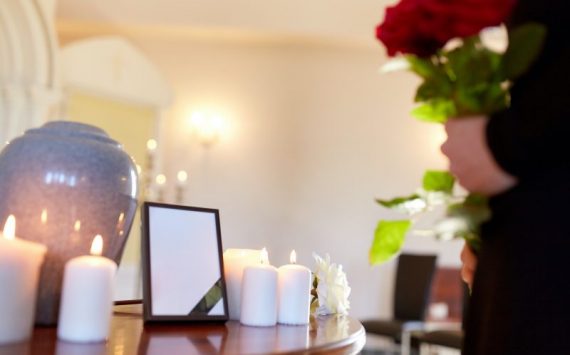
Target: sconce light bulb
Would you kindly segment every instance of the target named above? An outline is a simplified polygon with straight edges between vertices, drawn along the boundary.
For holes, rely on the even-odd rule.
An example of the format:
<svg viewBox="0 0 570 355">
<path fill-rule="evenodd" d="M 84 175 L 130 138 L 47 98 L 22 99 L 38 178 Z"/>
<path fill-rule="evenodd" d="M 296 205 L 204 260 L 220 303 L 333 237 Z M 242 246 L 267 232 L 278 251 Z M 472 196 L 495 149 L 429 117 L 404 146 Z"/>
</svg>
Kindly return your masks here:
<svg viewBox="0 0 570 355">
<path fill-rule="evenodd" d="M 149 139 L 146 144 L 148 150 L 152 152 L 156 150 L 158 145 L 157 141 L 154 139 Z"/>
<path fill-rule="evenodd" d="M 155 180 L 157 184 L 161 186 L 165 184 L 167 179 L 166 180 L 166 176 L 164 174 L 160 174 L 156 176 Z"/>
<path fill-rule="evenodd" d="M 179 183 L 185 183 L 187 181 L 188 177 L 188 173 L 186 171 L 182 170 L 179 170 L 177 174 L 177 179 Z"/>
<path fill-rule="evenodd" d="M 215 115 L 211 120 L 211 125 L 214 130 L 219 131 L 223 129 L 224 125 L 224 120 L 221 116 Z"/>
<path fill-rule="evenodd" d="M 194 126 L 199 127 L 203 125 L 205 120 L 205 117 L 203 113 L 201 112 L 193 112 L 191 116 L 191 122 Z"/>
</svg>

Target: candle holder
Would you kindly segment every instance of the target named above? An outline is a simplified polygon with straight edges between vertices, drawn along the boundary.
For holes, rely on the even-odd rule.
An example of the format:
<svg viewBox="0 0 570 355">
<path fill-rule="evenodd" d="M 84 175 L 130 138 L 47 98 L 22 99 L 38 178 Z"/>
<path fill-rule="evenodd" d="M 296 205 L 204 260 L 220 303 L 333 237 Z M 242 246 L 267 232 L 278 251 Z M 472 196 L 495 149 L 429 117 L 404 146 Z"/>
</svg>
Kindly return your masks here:
<svg viewBox="0 0 570 355">
<path fill-rule="evenodd" d="M 57 323 L 64 263 L 73 257 L 88 253 L 93 237 L 98 234 L 102 234 L 106 247 L 104 255 L 119 264 L 137 207 L 137 173 L 133 161 L 122 149 L 120 145 L 99 128 L 75 122 L 54 121 L 36 129 L 29 130 L 22 136 L 15 139 L 0 152 L 0 221 L 4 221 L 11 213 L 18 219 L 18 233 L 21 238 L 38 242 L 47 246 L 48 250 L 40 279 L 38 302 L 36 309 L 36 324 L 51 325 Z"/>
</svg>

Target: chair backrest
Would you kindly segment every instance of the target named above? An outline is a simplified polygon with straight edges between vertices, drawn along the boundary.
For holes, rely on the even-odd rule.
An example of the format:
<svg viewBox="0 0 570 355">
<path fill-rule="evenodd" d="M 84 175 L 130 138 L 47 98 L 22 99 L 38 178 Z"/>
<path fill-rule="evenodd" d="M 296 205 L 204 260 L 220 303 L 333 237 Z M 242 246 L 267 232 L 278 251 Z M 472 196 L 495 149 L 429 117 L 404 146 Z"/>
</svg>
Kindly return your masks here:
<svg viewBox="0 0 570 355">
<path fill-rule="evenodd" d="M 398 261 L 395 285 L 394 312 L 394 318 L 402 321 L 415 320 L 420 321 L 424 320 L 430 294 L 431 286 L 436 264 L 436 255 L 430 255 L 400 254 Z"/>
<path fill-rule="evenodd" d="M 469 309 L 470 298 L 471 296 L 471 291 L 469 287 L 466 283 L 461 280 L 462 284 L 463 295 L 462 304 L 462 320 L 461 325 L 463 330 L 465 329 L 467 317 Z"/>
</svg>

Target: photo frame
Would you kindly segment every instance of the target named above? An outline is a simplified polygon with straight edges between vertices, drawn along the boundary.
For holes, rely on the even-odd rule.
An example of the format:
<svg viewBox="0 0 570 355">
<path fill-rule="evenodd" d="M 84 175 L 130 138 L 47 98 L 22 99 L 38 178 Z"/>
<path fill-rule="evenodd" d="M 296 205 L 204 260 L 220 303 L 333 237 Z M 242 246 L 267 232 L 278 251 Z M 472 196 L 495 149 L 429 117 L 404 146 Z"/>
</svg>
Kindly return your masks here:
<svg viewBox="0 0 570 355">
<path fill-rule="evenodd" d="M 150 202 L 145 202 L 142 207 L 142 247 L 143 281 L 143 317 L 145 322 L 163 322 L 170 321 L 193 322 L 224 322 L 228 320 L 228 310 L 226 288 L 223 272 L 223 263 L 219 211 L 215 209 L 182 206 Z"/>
</svg>

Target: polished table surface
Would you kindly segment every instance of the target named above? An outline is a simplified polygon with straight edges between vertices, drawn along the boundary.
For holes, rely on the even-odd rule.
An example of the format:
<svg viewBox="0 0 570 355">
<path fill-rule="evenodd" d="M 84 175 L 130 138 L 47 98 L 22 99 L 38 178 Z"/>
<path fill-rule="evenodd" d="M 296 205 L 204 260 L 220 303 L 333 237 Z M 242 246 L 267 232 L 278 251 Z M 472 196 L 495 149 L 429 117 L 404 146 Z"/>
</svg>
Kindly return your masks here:
<svg viewBox="0 0 570 355">
<path fill-rule="evenodd" d="M 234 321 L 216 325 L 194 324 L 148 324 L 144 327 L 141 315 L 143 308 L 139 305 L 124 305 L 115 307 L 110 336 L 106 343 L 92 344 L 79 344 L 57 341 L 56 328 L 36 327 L 31 342 L 0 347 L 0 355 L 41 354 L 80 355 L 165 354 L 171 355 L 182 354 L 357 354 L 365 344 L 365 333 L 361 323 L 349 316 L 332 316 L 313 318 L 308 326 L 246 327 Z"/>
</svg>

